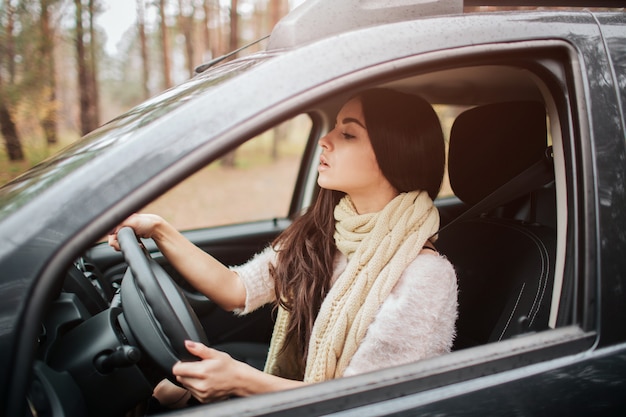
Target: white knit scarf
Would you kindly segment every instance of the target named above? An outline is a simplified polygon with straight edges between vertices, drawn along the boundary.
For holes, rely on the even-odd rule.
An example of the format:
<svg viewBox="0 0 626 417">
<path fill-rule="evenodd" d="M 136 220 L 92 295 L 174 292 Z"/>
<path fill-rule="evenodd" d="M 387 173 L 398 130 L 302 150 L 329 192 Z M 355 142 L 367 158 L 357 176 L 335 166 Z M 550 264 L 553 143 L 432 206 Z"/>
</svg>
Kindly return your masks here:
<svg viewBox="0 0 626 417">
<path fill-rule="evenodd" d="M 414 191 L 400 194 L 377 213 L 359 215 L 349 197 L 344 197 L 335 208 L 336 231 L 334 236 L 337 247 L 348 259 L 347 267 L 331 288 L 323 302 L 312 330 L 304 375 L 304 382 L 318 382 L 342 376 L 379 309 L 409 264 L 416 258 L 426 241 L 439 229 L 439 214 L 427 192 Z M 289 349 L 279 355 L 285 340 L 289 315 L 283 308 L 279 309 L 265 370 L 270 373 L 290 377 L 297 375 L 297 359 Z"/>
</svg>

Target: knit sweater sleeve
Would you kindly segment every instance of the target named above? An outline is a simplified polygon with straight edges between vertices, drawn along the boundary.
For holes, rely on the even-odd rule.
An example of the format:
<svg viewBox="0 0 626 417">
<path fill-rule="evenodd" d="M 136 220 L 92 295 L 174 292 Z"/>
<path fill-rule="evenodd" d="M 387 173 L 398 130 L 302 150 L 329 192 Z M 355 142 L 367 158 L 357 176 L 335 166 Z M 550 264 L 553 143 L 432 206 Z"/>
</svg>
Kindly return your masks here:
<svg viewBox="0 0 626 417">
<path fill-rule="evenodd" d="M 270 263 L 275 263 L 276 259 L 276 253 L 270 245 L 266 249 L 252 257 L 246 264 L 229 268 L 237 273 L 243 283 L 246 290 L 246 299 L 244 308 L 232 311 L 238 315 L 245 315 L 268 303 L 275 301 L 274 281 L 269 272 L 269 267 Z"/>
<path fill-rule="evenodd" d="M 439 355 L 450 351 L 455 334 L 455 324 L 457 316 L 457 280 L 453 267 L 445 257 L 433 254 L 421 254 L 409 265 L 387 299 L 383 303 L 346 370 L 344 376 L 356 375 L 386 367 L 399 365 Z"/>
</svg>

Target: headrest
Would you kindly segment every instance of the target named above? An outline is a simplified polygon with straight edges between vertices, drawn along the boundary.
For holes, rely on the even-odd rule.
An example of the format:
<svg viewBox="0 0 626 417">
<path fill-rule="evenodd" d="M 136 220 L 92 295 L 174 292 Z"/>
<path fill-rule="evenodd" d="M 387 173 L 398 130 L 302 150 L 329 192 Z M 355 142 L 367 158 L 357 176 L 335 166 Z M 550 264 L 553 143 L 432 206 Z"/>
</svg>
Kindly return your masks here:
<svg viewBox="0 0 626 417">
<path fill-rule="evenodd" d="M 451 129 L 449 151 L 449 174 L 451 186 L 456 196 L 462 201 L 472 205 L 478 202 L 524 170 L 543 158 L 547 147 L 546 113 L 543 103 L 531 101 L 496 103 L 477 107 L 467 110 L 457 117 Z"/>
</svg>

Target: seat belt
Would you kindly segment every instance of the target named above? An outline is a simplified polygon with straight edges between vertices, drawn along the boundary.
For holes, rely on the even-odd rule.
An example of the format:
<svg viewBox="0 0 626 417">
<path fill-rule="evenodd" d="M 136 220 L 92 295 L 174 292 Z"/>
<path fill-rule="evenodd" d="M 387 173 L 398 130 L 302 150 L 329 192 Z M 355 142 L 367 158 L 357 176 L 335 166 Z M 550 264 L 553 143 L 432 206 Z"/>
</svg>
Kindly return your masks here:
<svg viewBox="0 0 626 417">
<path fill-rule="evenodd" d="M 441 228 L 434 236 L 440 233 L 452 225 L 469 218 L 475 217 L 531 192 L 554 181 L 554 175 L 552 147 L 548 147 L 543 158 L 502 185 Z"/>
</svg>

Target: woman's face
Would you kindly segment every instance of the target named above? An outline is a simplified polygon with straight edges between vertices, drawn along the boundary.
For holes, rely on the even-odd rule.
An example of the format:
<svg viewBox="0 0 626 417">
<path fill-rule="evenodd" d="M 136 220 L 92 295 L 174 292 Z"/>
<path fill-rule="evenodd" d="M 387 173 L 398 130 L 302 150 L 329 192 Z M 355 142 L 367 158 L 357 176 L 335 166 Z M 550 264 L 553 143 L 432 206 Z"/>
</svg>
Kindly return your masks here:
<svg viewBox="0 0 626 417">
<path fill-rule="evenodd" d="M 377 163 L 367 130 L 360 100 L 356 98 L 349 101 L 343 106 L 337 117 L 335 127 L 325 136 L 318 141 L 322 151 L 318 168 L 318 183 L 320 187 L 347 193 L 351 198 L 359 213 L 378 211 L 398 193 L 383 175 Z"/>
</svg>

